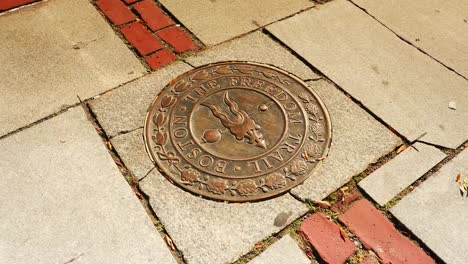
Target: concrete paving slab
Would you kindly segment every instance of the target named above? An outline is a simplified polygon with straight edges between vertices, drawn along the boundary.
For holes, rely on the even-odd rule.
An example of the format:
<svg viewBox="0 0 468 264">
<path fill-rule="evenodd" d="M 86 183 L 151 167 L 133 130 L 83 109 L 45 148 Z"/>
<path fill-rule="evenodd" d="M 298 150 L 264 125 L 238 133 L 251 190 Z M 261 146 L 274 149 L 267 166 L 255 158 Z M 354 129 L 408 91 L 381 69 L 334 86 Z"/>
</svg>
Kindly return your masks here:
<svg viewBox="0 0 468 264">
<path fill-rule="evenodd" d="M 359 181 L 359 186 L 378 203 L 383 206 L 407 187 L 422 176 L 447 156 L 435 147 L 420 143 L 417 143 L 408 148 L 367 177 L 360 182 Z"/>
<path fill-rule="evenodd" d="M 0 183 L 0 263 L 68 263 L 73 261 L 81 263 L 176 263 L 160 235 L 155 228 L 140 203 L 115 165 L 94 128 L 88 120 L 80 106 L 28 129 L 0 140 L 0 166 L 2 173 L 2 179 Z"/>
<path fill-rule="evenodd" d="M 302 10 L 314 6 L 313 2 L 306 0 L 286 0 L 280 1 L 258 0 L 230 1 L 202 0 L 162 0 L 161 3 L 206 45 L 213 45 L 230 39 L 298 12 Z"/>
<path fill-rule="evenodd" d="M 304 214 L 308 210 L 305 204 L 301 203 L 288 194 L 267 201 L 252 203 L 225 203 L 208 200 L 191 194 L 172 184 L 156 170 L 152 170 L 140 183 L 141 190 L 149 196 L 149 201 L 156 214 L 179 249 L 189 264 L 204 264 L 231 263 L 252 249 L 256 243 L 279 231 L 297 218 Z"/>
<path fill-rule="evenodd" d="M 302 184 L 290 191 L 303 199 L 316 200 L 321 200 L 347 182 L 354 176 L 360 173 L 382 156 L 393 150 L 401 141 L 398 137 L 367 113 L 333 85 L 324 80 L 307 82 L 309 86 L 318 93 L 325 103 L 330 115 L 333 129 L 332 142 L 329 154 L 327 158 L 314 174 Z"/>
<path fill-rule="evenodd" d="M 358 5 L 388 27 L 413 45 L 420 48 L 427 53 L 464 76 L 468 79 L 468 56 L 468 38 L 466 30 L 468 17 L 468 2 L 464 0 L 418 0 L 414 1 L 396 0 L 387 1 L 385 0 L 352 0 Z"/>
<path fill-rule="evenodd" d="M 133 175 L 140 180 L 141 179 L 148 174 L 149 171 L 155 167 L 145 149 L 145 143 L 143 137 L 143 129 L 139 129 L 125 134 L 119 135 L 111 139 L 112 145 L 117 151 L 120 157 L 126 166 Z"/>
<path fill-rule="evenodd" d="M 261 254 L 250 261 L 249 264 L 268 264 L 277 263 L 310 264 L 311 262 L 293 239 L 288 235 L 286 235 L 278 241 L 270 246 L 263 252 Z"/>
<path fill-rule="evenodd" d="M 79 103 L 78 96 L 83 100 L 91 97 L 143 75 L 146 71 L 140 62 L 115 34 L 113 30 L 104 20 L 88 0 L 50 0 L 12 12 L 6 13 L 0 16 L 0 24 L 2 28 L 0 32 L 0 59 L 1 63 L 0 82 L 0 136 L 13 131 L 54 113 L 67 106 Z"/>
<path fill-rule="evenodd" d="M 267 27 L 271 32 L 345 90 L 388 124 L 410 140 L 414 140 L 420 137 L 422 141 L 455 149 L 468 138 L 468 95 L 467 91 L 468 81 L 456 74 L 405 42 L 350 2 L 343 0 L 336 0 L 323 5 L 316 9 L 312 9 Z M 448 103 L 454 100 L 458 106 L 456 110 L 449 109 Z"/>
<path fill-rule="evenodd" d="M 162 88 L 164 88 L 172 79 L 193 68 L 182 62 L 177 62 L 132 82 L 126 84 L 101 96 L 90 102 L 91 109 L 95 113 L 100 124 L 104 129 L 109 137 L 113 137 L 122 132 L 128 132 L 144 126 L 145 119 L 147 110 L 154 99 Z"/>
<path fill-rule="evenodd" d="M 211 63 L 231 60 L 250 61 L 274 65 L 285 70 L 295 74 L 300 78 L 305 80 L 310 79 L 316 79 L 320 77 L 316 74 L 307 66 L 278 43 L 273 40 L 268 36 L 259 31 L 254 32 L 249 34 L 214 47 L 197 54 L 184 60 L 194 66 L 200 66 Z"/>
<path fill-rule="evenodd" d="M 419 238 L 436 254 L 446 263 L 457 264 L 464 264 L 468 258 L 468 252 L 465 247 L 468 243 L 468 229 L 465 227 L 468 222 L 468 199 L 460 195 L 456 178 L 459 173 L 463 176 L 468 176 L 468 149 L 465 149 L 449 162 L 442 167 L 438 172 L 430 177 L 413 191 L 402 199 L 391 211 L 395 216 Z"/>
</svg>

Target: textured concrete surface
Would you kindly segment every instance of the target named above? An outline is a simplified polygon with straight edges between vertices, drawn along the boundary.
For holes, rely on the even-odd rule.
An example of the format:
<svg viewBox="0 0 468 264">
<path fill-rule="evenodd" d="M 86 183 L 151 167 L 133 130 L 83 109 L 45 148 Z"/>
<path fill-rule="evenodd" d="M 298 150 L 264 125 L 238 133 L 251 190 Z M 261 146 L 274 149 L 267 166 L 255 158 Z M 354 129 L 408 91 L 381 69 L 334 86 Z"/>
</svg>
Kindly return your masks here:
<svg viewBox="0 0 468 264">
<path fill-rule="evenodd" d="M 154 170 L 140 182 L 140 187 L 149 197 L 150 204 L 178 248 L 182 253 L 189 264 L 206 264 L 229 263 L 234 261 L 252 249 L 256 243 L 279 231 L 307 211 L 307 207 L 288 194 L 268 201 L 252 203 L 227 203 L 212 201 L 191 194 L 172 184 L 156 170 Z M 284 219 L 284 215 L 289 216 Z"/>
<path fill-rule="evenodd" d="M 413 45 L 420 48 L 431 56 L 435 58 L 464 76 L 468 78 L 468 58 L 466 55 L 468 52 L 468 39 L 466 30 L 468 17 L 468 2 L 464 0 L 418 0 L 414 1 L 396 0 L 353 0 L 353 2 L 363 8 L 378 20 L 409 42 Z"/>
<path fill-rule="evenodd" d="M 26 130 L 0 140 L 0 166 L 2 173 L 0 184 L 0 263 L 68 263 L 74 261 L 78 263 L 175 263 L 172 255 L 136 197 L 110 157 L 102 141 L 80 107 L 78 107 Z"/>
<path fill-rule="evenodd" d="M 305 0 L 286 0 L 280 1 L 258 0 L 231 1 L 183 0 L 161 0 L 162 4 L 205 44 L 212 45 L 222 42 L 248 32 L 277 20 L 288 16 L 314 5 L 311 1 Z"/>
<path fill-rule="evenodd" d="M 91 97 L 143 75 L 146 71 L 139 61 L 123 43 L 88 0 L 50 0 L 12 12 L 0 16 L 0 24 L 2 28 L 0 32 L 0 59 L 1 63 L 0 78 L 0 136 L 59 111 L 63 107 L 79 103 L 78 96 L 83 100 Z"/>
<path fill-rule="evenodd" d="M 133 175 L 139 179 L 141 179 L 148 174 L 149 171 L 155 167 L 152 162 L 145 150 L 145 143 L 143 137 L 143 129 L 139 129 L 125 134 L 119 135 L 111 139 L 114 148 L 115 148 L 125 165 Z"/>
<path fill-rule="evenodd" d="M 256 31 L 245 36 L 230 41 L 214 47 L 190 57 L 188 57 L 185 61 L 196 67 L 206 64 L 222 61 L 236 60 L 245 61 L 250 61 L 274 65 L 285 70 L 295 74 L 300 78 L 305 80 L 310 79 L 317 79 L 319 76 L 287 50 L 268 36 L 259 31 Z"/>
<path fill-rule="evenodd" d="M 376 162 L 380 157 L 388 153 L 401 143 L 401 140 L 390 131 L 348 98 L 333 85 L 324 80 L 308 82 L 309 87 L 318 93 L 323 100 L 330 114 L 333 129 L 332 136 L 332 142 L 329 154 L 327 158 L 314 174 L 309 177 L 303 184 L 291 190 L 293 194 L 297 195 L 303 199 L 320 200 L 324 198 L 341 186 L 350 180 L 353 176 L 358 174 L 365 170 L 369 164 Z"/>
<path fill-rule="evenodd" d="M 99 122 L 106 132 L 109 137 L 113 137 L 122 132 L 128 132 L 143 127 L 147 111 L 151 103 L 156 97 L 161 89 L 163 88 L 173 79 L 192 68 L 183 62 L 175 63 L 132 82 L 126 84 L 101 96 L 90 102 L 91 108 L 96 115 Z"/>
<path fill-rule="evenodd" d="M 410 140 L 420 137 L 422 141 L 455 149 L 468 138 L 468 95 L 467 91 L 468 81 L 456 74 L 405 42 L 350 2 L 343 0 L 336 0 L 274 24 L 266 28 L 271 32 L 345 90 L 388 124 Z M 448 103 L 455 100 L 458 110 L 449 109 Z"/>
<path fill-rule="evenodd" d="M 457 264 L 465 264 L 468 258 L 468 252 L 465 247 L 468 243 L 468 230 L 466 226 L 468 222 L 468 199 L 461 196 L 456 181 L 456 177 L 459 173 L 463 176 L 468 176 L 468 149 L 465 149 L 456 157 L 446 164 L 435 174 L 431 176 L 423 183 L 412 192 L 403 198 L 391 211 L 394 215 L 446 263 Z"/>
<path fill-rule="evenodd" d="M 305 264 L 310 264 L 311 262 L 293 239 L 288 235 L 286 235 L 278 241 L 271 245 L 263 252 L 261 254 L 250 261 L 249 264 L 263 264 L 282 263 Z"/>
<path fill-rule="evenodd" d="M 367 177 L 360 182 L 359 181 L 359 186 L 378 203 L 383 206 L 407 187 L 427 172 L 443 159 L 447 156 L 435 147 L 420 143 L 417 143 L 408 148 Z"/>
</svg>

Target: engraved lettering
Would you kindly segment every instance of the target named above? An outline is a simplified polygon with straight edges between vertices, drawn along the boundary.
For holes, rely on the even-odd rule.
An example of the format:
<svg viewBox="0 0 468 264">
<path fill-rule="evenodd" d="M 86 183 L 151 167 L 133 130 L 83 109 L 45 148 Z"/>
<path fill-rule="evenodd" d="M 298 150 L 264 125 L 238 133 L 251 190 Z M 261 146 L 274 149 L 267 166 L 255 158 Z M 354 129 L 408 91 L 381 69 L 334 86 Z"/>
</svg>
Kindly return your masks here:
<svg viewBox="0 0 468 264">
<path fill-rule="evenodd" d="M 283 162 L 284 160 L 284 159 L 281 153 L 278 150 L 269 155 L 269 157 L 274 158 L 272 159 L 276 160 L 280 162 Z"/>
<path fill-rule="evenodd" d="M 193 159 L 197 157 L 199 153 L 200 154 L 202 152 L 201 149 L 197 148 L 193 148 L 187 156 L 189 159 Z M 179 146 L 180 148 L 180 143 Z"/>
<path fill-rule="evenodd" d="M 260 168 L 257 160 L 253 161 L 248 162 L 248 165 L 254 165 L 255 169 L 255 172 L 261 172 L 261 169 Z"/>
<path fill-rule="evenodd" d="M 287 110 L 295 110 L 297 107 L 298 106 L 294 103 L 292 102 L 288 102 L 284 104 L 284 108 Z"/>
<path fill-rule="evenodd" d="M 265 83 L 264 81 L 260 80 L 256 80 L 254 84 L 253 85 L 254 88 L 261 88 Z"/>
<path fill-rule="evenodd" d="M 228 163 L 227 162 L 223 160 L 220 160 L 215 163 L 215 169 L 213 169 L 217 172 L 221 173 L 225 173 L 225 170 Z"/>
<path fill-rule="evenodd" d="M 302 135 L 299 134 L 298 136 L 294 136 L 290 134 L 289 133 L 288 137 L 295 140 L 295 144 L 297 145 L 300 144 L 300 143 L 302 139 Z"/>
<path fill-rule="evenodd" d="M 289 153 L 293 153 L 294 151 L 300 143 L 302 136 L 301 135 L 295 136 L 289 134 L 288 138 L 290 138 L 296 140 L 292 143 L 288 142 L 284 142 L 282 146 L 278 149 L 286 150 Z"/>
<path fill-rule="evenodd" d="M 220 86 L 217 82 L 216 80 L 212 80 L 208 82 L 207 81 L 207 85 L 212 89 L 216 89 L 221 87 Z"/>
<path fill-rule="evenodd" d="M 231 86 L 235 86 L 239 84 L 240 79 L 237 77 L 231 77 L 227 78 L 229 79 L 229 85 Z"/>
<path fill-rule="evenodd" d="M 198 162 L 200 166 L 205 167 L 209 167 L 213 165 L 214 161 L 214 160 L 211 156 L 207 155 L 202 155 L 199 160 Z"/>
<path fill-rule="evenodd" d="M 284 92 L 283 91 L 279 91 L 278 93 L 274 95 L 275 98 L 281 101 L 287 100 L 288 99 L 288 95 Z"/>
<path fill-rule="evenodd" d="M 202 85 L 194 89 L 194 92 L 200 96 L 206 93 L 208 90 L 205 85 Z"/>
<path fill-rule="evenodd" d="M 188 131 L 187 128 L 183 127 L 179 127 L 175 129 L 173 134 L 174 134 L 175 137 L 179 139 L 184 138 L 188 135 Z"/>
<path fill-rule="evenodd" d="M 269 162 L 265 156 L 264 158 L 262 158 L 263 161 L 267 168 L 272 168 L 273 167 Z"/>
<path fill-rule="evenodd" d="M 295 113 L 292 113 L 288 112 L 288 116 L 290 120 L 291 123 L 298 123 L 302 124 L 303 122 L 303 120 L 301 118 L 301 114 L 299 112 Z"/>
<path fill-rule="evenodd" d="M 194 144 L 193 140 L 190 140 L 186 142 L 181 144 L 180 142 L 178 143 L 177 144 L 181 150 L 185 152 L 186 151 L 188 150 L 184 147 L 190 146 L 188 145 L 192 145 Z"/>
<path fill-rule="evenodd" d="M 173 123 L 174 125 L 179 124 L 185 126 L 187 125 L 187 116 L 174 116 Z"/>
<path fill-rule="evenodd" d="M 241 86 L 253 87 L 252 86 L 252 81 L 251 79 L 246 77 L 242 77 L 240 82 Z"/>
<path fill-rule="evenodd" d="M 290 144 L 289 142 L 284 142 L 282 146 L 278 149 L 283 149 L 287 151 L 289 153 L 293 153 L 297 146 L 295 145 Z"/>
</svg>

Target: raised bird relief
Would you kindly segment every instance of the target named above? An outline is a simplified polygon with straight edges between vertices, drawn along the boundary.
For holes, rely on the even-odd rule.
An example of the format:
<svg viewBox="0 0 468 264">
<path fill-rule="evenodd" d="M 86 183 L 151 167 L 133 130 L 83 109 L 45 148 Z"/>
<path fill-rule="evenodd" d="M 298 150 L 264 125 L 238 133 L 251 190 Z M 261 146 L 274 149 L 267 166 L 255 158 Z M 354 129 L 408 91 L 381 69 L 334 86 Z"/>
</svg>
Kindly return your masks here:
<svg viewBox="0 0 468 264">
<path fill-rule="evenodd" d="M 260 131 L 261 127 L 250 117 L 248 113 L 243 110 L 240 110 L 238 104 L 234 100 L 229 97 L 228 91 L 226 91 L 224 95 L 224 102 L 229 108 L 230 113 L 232 114 L 231 116 L 227 113 L 222 111 L 220 107 L 212 104 L 202 103 L 201 105 L 209 108 L 214 116 L 218 118 L 225 127 L 234 135 L 237 140 L 246 142 L 243 140 L 245 138 L 249 144 L 255 144 L 255 146 L 265 149 L 267 148 L 265 140 L 262 135 Z"/>
</svg>

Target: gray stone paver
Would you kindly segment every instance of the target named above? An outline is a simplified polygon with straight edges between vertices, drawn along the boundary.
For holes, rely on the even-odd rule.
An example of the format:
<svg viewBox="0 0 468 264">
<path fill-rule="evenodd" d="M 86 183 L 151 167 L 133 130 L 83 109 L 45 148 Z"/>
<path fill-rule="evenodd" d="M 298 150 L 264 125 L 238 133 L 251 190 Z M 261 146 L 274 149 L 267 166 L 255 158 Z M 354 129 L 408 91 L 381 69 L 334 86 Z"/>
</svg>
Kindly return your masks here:
<svg viewBox="0 0 468 264">
<path fill-rule="evenodd" d="M 0 165 L 2 176 L 0 183 L 0 263 L 66 263 L 74 258 L 76 263 L 176 263 L 160 235 L 156 230 L 143 208 L 112 160 L 100 138 L 80 106 L 23 131 L 0 140 Z"/>
<path fill-rule="evenodd" d="M 15 11 L 6 13 L 0 16 L 0 24 L 2 28 L 0 32 L 0 60 L 1 64 L 0 77 L 0 136 L 59 111 L 63 107 L 79 103 L 78 96 L 83 100 L 91 97 L 143 75 L 146 71 L 140 62 L 123 43 L 88 0 L 51 0 Z"/>
<path fill-rule="evenodd" d="M 305 264 L 310 264 L 311 262 L 302 251 L 294 240 L 288 235 L 286 235 L 278 241 L 271 245 L 263 252 L 261 254 L 250 261 L 249 264 L 271 264 L 276 263 Z"/>
<path fill-rule="evenodd" d="M 154 170 L 140 182 L 140 187 L 149 197 L 150 204 L 176 245 L 181 251 L 189 264 L 206 264 L 229 263 L 234 261 L 252 249 L 256 243 L 266 238 L 273 233 L 277 232 L 307 211 L 307 207 L 288 194 L 264 202 L 248 203 L 227 203 L 212 201 L 193 195 L 172 184 L 156 170 Z M 275 219 L 280 215 L 289 215 L 281 226 L 275 226 Z"/>
<path fill-rule="evenodd" d="M 109 137 L 114 137 L 120 132 L 131 131 L 144 126 L 146 113 L 151 103 L 162 88 L 164 88 L 172 79 L 193 68 L 182 62 L 177 62 L 132 82 L 126 84 L 101 96 L 90 102 L 91 108 L 96 115 L 99 122 L 106 132 Z"/>
<path fill-rule="evenodd" d="M 348 98 L 333 85 L 324 80 L 308 82 L 309 86 L 318 93 L 323 100 L 330 114 L 333 131 L 332 134 L 332 143 L 328 157 L 324 161 L 321 167 L 302 184 L 290 191 L 294 194 L 297 195 L 303 199 L 320 200 L 324 198 L 350 180 L 353 176 L 358 174 L 365 170 L 369 164 L 376 162 L 380 157 L 388 153 L 401 143 L 401 140 L 376 120 Z"/>
<path fill-rule="evenodd" d="M 213 45 L 227 40 L 248 32 L 277 20 L 288 16 L 314 5 L 313 2 L 306 0 L 286 0 L 280 1 L 258 0 L 230 1 L 226 1 L 186 0 L 161 0 L 160 2 L 203 42 L 208 45 Z"/>
<path fill-rule="evenodd" d="M 126 166 L 135 177 L 140 180 L 141 179 L 148 174 L 149 171 L 155 167 L 147 154 L 145 149 L 145 145 L 143 137 L 143 129 L 139 129 L 125 134 L 119 135 L 111 139 L 113 147 L 117 150 L 120 157 Z"/>
<path fill-rule="evenodd" d="M 233 40 L 199 53 L 186 59 L 187 62 L 194 66 L 199 66 L 210 63 L 221 61 L 235 60 L 246 61 L 250 61 L 274 65 L 295 74 L 302 79 L 316 79 L 320 77 L 311 70 L 311 69 L 299 60 L 292 54 L 279 44 L 266 35 L 259 31 L 255 31 L 255 32 Z"/>
<path fill-rule="evenodd" d="M 382 206 L 391 200 L 395 196 L 399 194 L 403 190 L 410 185 L 447 156 L 435 147 L 420 143 L 417 143 L 408 148 L 367 177 L 360 182 L 359 181 L 359 186 L 365 190 L 372 198 Z"/>
<path fill-rule="evenodd" d="M 389 1 L 385 0 L 353 0 L 353 2 L 360 6 L 388 27 L 414 45 L 420 48 L 449 67 L 452 68 L 464 76 L 468 78 L 468 58 L 466 55 L 468 52 L 468 37 L 466 32 L 468 13 L 468 2 L 464 0 L 418 0 L 414 1 L 398 0 L 393 0 Z"/>
<path fill-rule="evenodd" d="M 438 172 L 429 178 L 412 192 L 403 198 L 391 211 L 394 215 L 418 237 L 434 252 L 444 261 L 451 264 L 463 264 L 467 262 L 468 256 L 468 251 L 465 249 L 468 244 L 468 228 L 466 228 L 468 221 L 468 197 L 461 197 L 456 180 L 456 175 L 460 173 L 464 176 L 468 176 L 468 149 L 465 149 L 449 162 L 442 167 Z"/>
<path fill-rule="evenodd" d="M 468 138 L 468 95 L 467 91 L 468 81 L 464 79 L 397 37 L 393 33 L 348 1 L 336 0 L 271 25 L 267 29 L 354 97 L 388 124 L 411 141 L 423 135 L 422 141 L 455 149 Z M 456 110 L 448 109 L 448 103 L 454 100 L 458 106 Z"/>
</svg>

